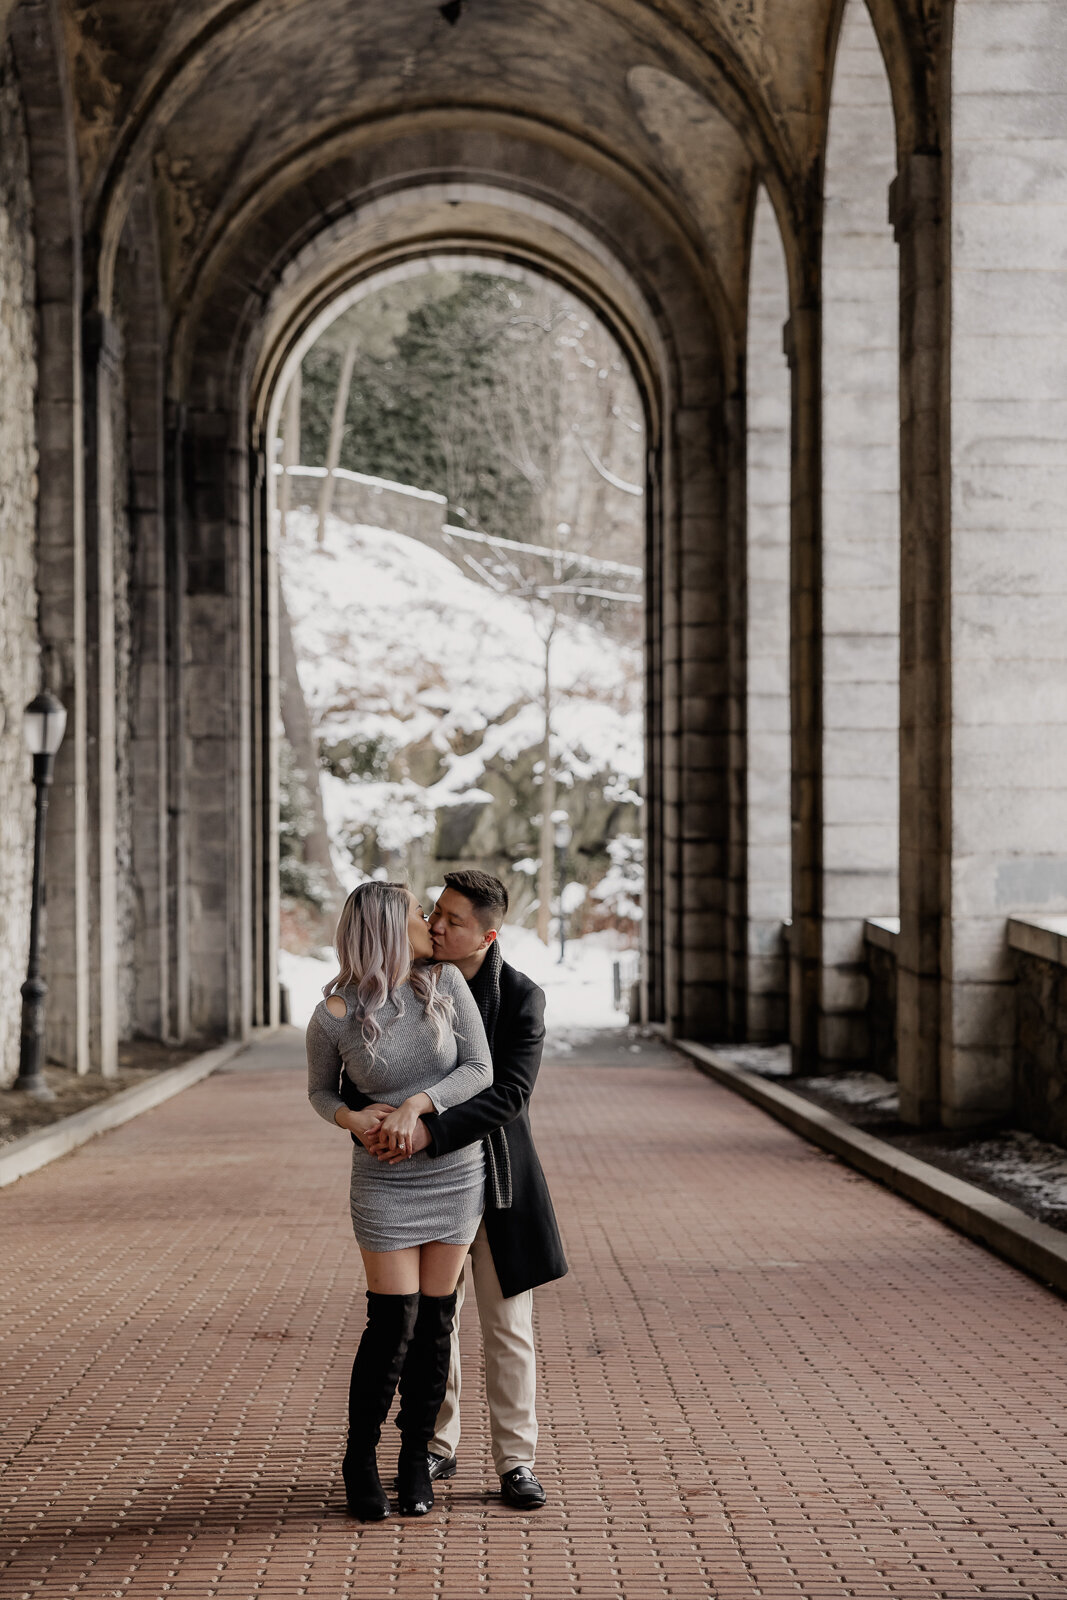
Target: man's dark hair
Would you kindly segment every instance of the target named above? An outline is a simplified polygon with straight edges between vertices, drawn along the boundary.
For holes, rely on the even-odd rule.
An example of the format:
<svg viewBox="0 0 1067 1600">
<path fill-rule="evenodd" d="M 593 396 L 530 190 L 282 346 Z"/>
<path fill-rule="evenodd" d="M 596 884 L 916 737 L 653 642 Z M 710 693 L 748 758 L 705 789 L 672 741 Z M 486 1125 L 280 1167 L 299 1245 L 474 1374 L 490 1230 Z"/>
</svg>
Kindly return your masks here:
<svg viewBox="0 0 1067 1600">
<path fill-rule="evenodd" d="M 508 892 L 503 882 L 497 876 L 475 869 L 445 873 L 443 881 L 444 887 L 453 889 L 471 902 L 478 920 L 483 929 L 498 928 L 506 916 L 509 904 Z"/>
</svg>

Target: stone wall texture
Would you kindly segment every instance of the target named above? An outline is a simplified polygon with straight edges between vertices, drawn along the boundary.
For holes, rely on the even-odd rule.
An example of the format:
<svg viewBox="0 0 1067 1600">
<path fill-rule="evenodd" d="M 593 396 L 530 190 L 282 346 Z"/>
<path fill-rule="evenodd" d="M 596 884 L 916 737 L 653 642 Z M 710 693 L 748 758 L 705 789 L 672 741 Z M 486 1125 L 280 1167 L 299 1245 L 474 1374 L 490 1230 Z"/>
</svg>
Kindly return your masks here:
<svg viewBox="0 0 1067 1600">
<path fill-rule="evenodd" d="M 115 738 L 116 792 L 116 928 L 120 958 L 117 969 L 117 1037 L 128 1039 L 134 1030 L 134 1013 L 136 945 L 136 894 L 133 866 L 133 790 L 131 764 L 132 585 L 131 578 L 132 559 L 129 478 L 128 409 L 124 366 L 119 364 L 109 389 L 112 412 L 114 625 L 116 716 Z"/>
<path fill-rule="evenodd" d="M 7 1085 L 17 1072 L 20 1013 L 19 988 L 25 976 L 27 950 L 34 811 L 31 766 L 23 744 L 22 711 L 38 689 L 37 605 L 35 562 L 36 447 L 34 415 L 36 376 L 34 317 L 35 292 L 31 197 L 25 129 L 18 85 L 9 50 L 0 57 L 0 373 L 4 374 L 0 390 L 0 908 L 0 1083 Z"/>
<path fill-rule="evenodd" d="M 1014 1123 L 1042 1138 L 1067 1145 L 1067 966 L 1016 950 L 1015 965 L 1017 980 L 1016 1031 L 1014 1066 Z"/>
</svg>

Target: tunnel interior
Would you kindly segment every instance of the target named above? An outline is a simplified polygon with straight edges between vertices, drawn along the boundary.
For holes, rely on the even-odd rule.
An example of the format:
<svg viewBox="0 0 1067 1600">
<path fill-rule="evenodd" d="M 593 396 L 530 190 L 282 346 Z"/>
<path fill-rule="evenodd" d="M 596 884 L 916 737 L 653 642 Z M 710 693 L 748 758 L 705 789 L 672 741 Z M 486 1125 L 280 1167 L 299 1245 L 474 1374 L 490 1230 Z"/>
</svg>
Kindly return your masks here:
<svg viewBox="0 0 1067 1600">
<path fill-rule="evenodd" d="M 7 1 L 0 95 L 7 444 L 2 759 L 5 897 L 12 910 L 0 974 L 13 1003 L 26 951 L 32 802 L 19 775 L 18 709 L 39 683 L 59 694 L 71 714 L 53 798 L 47 869 L 48 1055 L 71 1070 L 113 1072 L 120 1042 L 237 1036 L 277 1022 L 277 635 L 268 453 L 288 375 L 317 328 L 366 288 L 438 260 L 502 262 L 563 284 L 611 327 L 637 377 L 647 413 L 646 846 L 643 1019 L 673 1038 L 790 1043 L 794 1071 L 831 1072 L 892 1060 L 907 1120 L 961 1125 L 998 1118 L 1046 1091 L 1048 994 L 1038 986 L 1023 1039 L 1017 919 L 1063 915 L 1067 878 L 1056 807 L 1064 664 L 1048 614 L 1064 565 L 1057 492 L 1063 412 L 1053 214 L 1062 203 L 1064 134 L 1051 81 L 1067 55 L 1056 8 L 907 0 L 672 0 L 672 4 L 401 0 L 387 9 L 332 0 Z M 7 1005 L 4 1062 L 17 1045 Z"/>
</svg>

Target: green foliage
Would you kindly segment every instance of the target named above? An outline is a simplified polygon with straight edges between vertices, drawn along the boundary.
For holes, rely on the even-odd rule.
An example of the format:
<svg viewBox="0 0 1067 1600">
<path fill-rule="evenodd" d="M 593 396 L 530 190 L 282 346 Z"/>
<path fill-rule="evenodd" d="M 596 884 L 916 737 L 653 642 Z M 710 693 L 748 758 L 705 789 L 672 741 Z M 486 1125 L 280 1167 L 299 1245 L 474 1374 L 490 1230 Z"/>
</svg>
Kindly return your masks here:
<svg viewBox="0 0 1067 1600">
<path fill-rule="evenodd" d="M 508 282 L 485 273 L 459 275 L 455 291 L 443 297 L 426 299 L 397 320 L 399 328 L 385 354 L 370 338 L 357 361 L 347 409 L 341 465 L 345 468 L 447 494 L 453 516 L 466 512 L 470 523 L 517 538 L 534 537 L 538 530 L 538 499 L 527 477 L 497 449 L 487 448 L 485 418 L 492 414 L 515 354 L 515 306 Z M 302 373 L 301 459 L 310 465 L 325 461 L 333 404 L 342 358 L 338 339 L 319 343 L 305 356 Z M 358 322 L 348 321 L 349 336 L 361 339 Z"/>
</svg>

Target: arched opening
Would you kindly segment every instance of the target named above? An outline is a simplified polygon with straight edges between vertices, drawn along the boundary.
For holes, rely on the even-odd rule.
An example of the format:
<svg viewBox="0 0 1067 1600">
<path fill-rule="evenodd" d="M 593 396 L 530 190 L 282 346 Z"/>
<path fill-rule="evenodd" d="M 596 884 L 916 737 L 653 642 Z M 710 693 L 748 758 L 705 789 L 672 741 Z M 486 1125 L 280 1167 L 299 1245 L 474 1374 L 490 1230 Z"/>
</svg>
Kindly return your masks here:
<svg viewBox="0 0 1067 1600">
<path fill-rule="evenodd" d="M 865 921 L 898 917 L 899 794 L 898 787 L 900 568 L 898 285 L 897 251 L 888 216 L 889 187 L 896 172 L 896 139 L 890 90 L 879 46 L 863 0 L 847 0 L 837 45 L 826 149 L 822 263 L 822 473 L 823 675 L 822 845 L 823 913 L 818 1060 L 823 1070 L 865 1062 L 870 1051 Z"/>
<path fill-rule="evenodd" d="M 190 845 L 201 826 L 213 836 L 246 829 L 247 901 L 257 941 L 246 972 L 249 1022 L 275 1016 L 276 867 L 269 820 L 277 801 L 271 745 L 277 716 L 276 637 L 270 577 L 274 556 L 268 502 L 270 438 L 302 348 L 356 286 L 430 256 L 489 258 L 540 273 L 566 287 L 608 323 L 640 379 L 649 428 L 647 545 L 656 579 L 646 598 L 647 683 L 645 831 L 653 846 L 647 864 L 643 1014 L 691 1036 L 721 1035 L 726 1015 L 723 862 L 726 850 L 725 700 L 696 687 L 705 671 L 716 681 L 725 655 L 723 599 L 727 591 L 720 352 L 708 286 L 693 276 L 683 254 L 665 256 L 632 203 L 603 183 L 596 230 L 555 196 L 582 179 L 573 162 L 537 152 L 537 180 L 515 181 L 532 157 L 521 141 L 494 144 L 498 173 L 492 184 L 426 180 L 435 141 L 408 133 L 375 157 L 377 196 L 359 203 L 349 164 L 343 177 L 351 197 L 330 225 L 294 238 L 283 257 L 262 265 L 262 239 L 272 228 L 270 204 L 288 212 L 293 198 L 265 197 L 266 210 L 246 236 L 235 232 L 202 291 L 194 293 L 174 346 L 175 374 L 184 387 L 185 479 L 194 496 L 183 512 L 193 580 L 185 589 L 189 625 L 200 605 L 195 585 L 218 567 L 218 550 L 251 551 L 244 592 L 245 642 L 228 635 L 224 648 L 243 651 L 252 673 L 252 696 L 246 709 L 249 746 L 247 804 L 224 816 L 221 792 L 198 791 L 188 816 Z M 453 136 L 453 157 L 479 167 L 479 135 L 474 130 Z M 225 442 L 243 434 L 251 416 L 251 467 Z M 227 974 L 217 961 L 204 967 L 221 1000 Z M 221 672 L 220 639 L 198 682 Z M 385 160 L 396 164 L 395 182 L 382 183 Z M 500 182 L 504 151 L 517 170 Z M 251 503 L 251 528 L 239 514 Z"/>
<path fill-rule="evenodd" d="M 771 202 L 761 186 L 754 211 L 750 260 L 746 363 L 747 483 L 746 686 L 747 902 L 747 1038 L 757 1043 L 784 1040 L 788 1033 L 789 989 L 787 927 L 791 914 L 791 778 L 789 652 L 790 613 L 790 376 L 783 343 L 789 300 L 785 253 Z"/>
<path fill-rule="evenodd" d="M 284 438 L 268 448 L 279 504 L 279 665 L 281 682 L 282 938 L 284 969 L 313 997 L 327 976 L 311 951 L 330 937 L 323 902 L 367 875 L 404 876 L 426 904 L 445 871 L 477 865 L 503 878 L 511 898 L 504 953 L 544 984 L 556 1019 L 604 1025 L 626 1018 L 626 992 L 636 975 L 641 892 L 644 506 L 645 408 L 622 349 L 588 305 L 531 269 L 490 257 L 430 256 L 356 285 L 301 361 L 302 446 L 297 463 L 281 473 L 278 462 L 296 455 Z M 285 433 L 291 428 L 295 375 L 280 408 Z M 611 999 L 616 961 L 620 1005 Z"/>
</svg>

